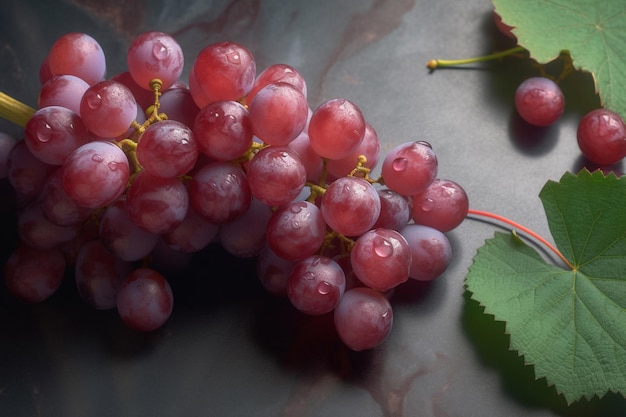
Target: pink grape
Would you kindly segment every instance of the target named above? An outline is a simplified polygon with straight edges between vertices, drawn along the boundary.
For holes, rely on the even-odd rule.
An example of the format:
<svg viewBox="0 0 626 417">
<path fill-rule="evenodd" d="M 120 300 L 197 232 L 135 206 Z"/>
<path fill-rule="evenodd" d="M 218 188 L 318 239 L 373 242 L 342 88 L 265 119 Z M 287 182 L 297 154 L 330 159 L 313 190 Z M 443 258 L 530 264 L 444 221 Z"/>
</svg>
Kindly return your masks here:
<svg viewBox="0 0 626 417">
<path fill-rule="evenodd" d="M 196 117 L 193 126 L 193 130 L 197 140 L 199 151 L 218 161 L 230 161 L 243 155 L 253 143 L 253 133 L 248 110 L 238 102 L 230 100 L 213 102 L 202 108 Z"/>
<path fill-rule="evenodd" d="M 63 166 L 63 186 L 68 195 L 81 206 L 92 208 L 98 208 L 108 205 L 118 198 L 125 190 L 130 174 L 129 162 L 123 151 L 113 143 L 102 141 L 93 141 L 81 146 L 69 155 Z"/>
<path fill-rule="evenodd" d="M 291 202 L 300 194 L 306 183 L 306 170 L 295 151 L 285 146 L 269 146 L 260 150 L 248 164 L 246 168 L 247 178 L 252 194 L 261 201 L 269 206 L 279 206 Z"/>
<path fill-rule="evenodd" d="M 382 292 L 389 290 L 408 280 L 412 261 L 412 252 L 406 239 L 398 232 L 394 230 L 378 228 L 368 231 L 358 238 L 351 250 L 351 264 L 356 277 L 367 286 Z"/>
<path fill-rule="evenodd" d="M 26 140 L 21 140 L 14 145 L 9 152 L 6 164 L 7 177 L 13 188 L 27 200 L 35 199 L 50 173 L 57 167 L 46 163 L 37 158 L 30 150 L 26 144 Z"/>
<path fill-rule="evenodd" d="M 43 301 L 53 295 L 61 285 L 65 271 L 66 264 L 64 256 L 59 249 L 49 249 L 45 250 L 33 248 L 21 243 L 11 254 L 7 260 L 4 269 L 4 277 L 7 288 L 12 295 L 28 303 L 35 303 Z"/>
<path fill-rule="evenodd" d="M 288 277 L 287 294 L 289 299 L 296 309 L 306 314 L 313 315 L 321 315 L 332 311 L 338 304 L 345 291 L 345 275 L 340 266 L 330 258 L 322 256 L 312 256 L 295 263 Z"/>
<path fill-rule="evenodd" d="M 468 214 L 469 206 L 469 202 L 467 194 L 463 188 L 457 183 L 453 181 L 445 179 L 435 179 L 425 190 L 411 197 L 411 217 L 415 223 L 430 226 L 444 233 L 452 230 L 461 224 Z"/>
<path fill-rule="evenodd" d="M 365 132 L 362 140 L 356 148 L 348 155 L 342 158 L 329 160 L 327 165 L 328 173 L 338 178 L 347 175 L 356 168 L 360 156 L 364 156 L 366 160 L 363 167 L 373 170 L 377 165 L 379 161 L 380 151 L 380 143 L 376 130 L 367 122 Z"/>
<path fill-rule="evenodd" d="M 21 241 L 34 248 L 41 249 L 50 249 L 58 246 L 75 238 L 79 232 L 76 226 L 60 226 L 49 221 L 43 214 L 40 206 L 36 203 L 33 203 L 20 211 L 17 222 L 19 234 Z"/>
<path fill-rule="evenodd" d="M 360 109 L 353 103 L 346 99 L 339 98 L 329 100 L 323 103 L 314 110 L 311 118 L 309 124 L 308 132 L 311 144 L 314 150 L 322 157 L 330 159 L 340 159 L 348 156 L 353 151 L 354 151 L 362 140 L 365 133 L 366 123 Z"/>
<path fill-rule="evenodd" d="M 170 232 L 184 220 L 189 206 L 189 197 L 184 184 L 177 178 L 167 178 L 155 176 L 146 171 L 141 171 L 134 179 L 126 194 L 126 206 L 130 219 L 141 228 L 156 234 L 161 234 Z"/>
<path fill-rule="evenodd" d="M 591 161 L 599 165 L 611 165 L 616 163 L 623 159 L 626 155 L 626 124 L 620 115 L 607 109 L 597 109 L 588 113 L 580 120 L 577 131 L 577 141 L 580 149 L 584 156 Z"/>
<path fill-rule="evenodd" d="M 305 80 L 301 73 L 292 66 L 285 64 L 273 64 L 263 70 L 256 78 L 253 87 L 246 97 L 246 102 L 251 103 L 258 92 L 269 84 L 278 82 L 290 84 L 299 91 L 306 97 L 307 95 L 307 85 Z"/>
<path fill-rule="evenodd" d="M 381 210 L 379 216 L 374 225 L 373 228 L 383 228 L 395 230 L 399 230 L 405 226 L 410 220 L 411 210 L 408 198 L 394 191 L 387 188 L 380 189 L 377 189 L 381 203 Z"/>
<path fill-rule="evenodd" d="M 173 293 L 167 280 L 155 270 L 147 268 L 139 268 L 130 273 L 121 284 L 116 299 L 117 310 L 123 322 L 131 328 L 144 332 L 150 332 L 162 327 L 169 318 L 173 309 Z"/>
<path fill-rule="evenodd" d="M 438 163 L 437 157 L 429 143 L 421 141 L 403 143 L 390 150 L 384 159 L 381 173 L 387 187 L 405 196 L 410 196 L 418 193 L 424 190 L 437 177 Z"/>
<path fill-rule="evenodd" d="M 116 308 L 117 293 L 120 286 L 124 279 L 132 270 L 132 264 L 121 260 L 108 251 L 101 241 L 96 239 L 84 243 L 79 251 L 75 266 L 75 282 L 80 296 L 87 302 L 95 308 L 101 310 Z"/>
<path fill-rule="evenodd" d="M 33 154 L 42 161 L 51 165 L 61 165 L 72 152 L 89 141 L 89 133 L 78 114 L 67 108 L 59 106 L 49 106 L 40 109 L 29 119 L 25 127 L 25 142 Z"/>
<path fill-rule="evenodd" d="M 191 129 L 182 123 L 174 120 L 164 120 L 149 126 L 141 135 L 137 143 L 136 155 L 139 162 L 146 171 L 152 175 L 165 178 L 178 177 L 184 175 L 194 167 L 198 157 L 198 149 L 195 136 Z"/>
<path fill-rule="evenodd" d="M 372 349 L 383 343 L 391 332 L 393 325 L 393 312 L 391 304 L 383 294 L 373 289 L 366 287 L 356 287 L 345 292 L 334 312 L 334 324 L 339 337 L 346 346 L 355 351 L 360 351 Z"/>
<path fill-rule="evenodd" d="M 61 167 L 53 171 L 42 188 L 38 197 L 38 203 L 45 218 L 56 225 L 63 226 L 73 226 L 78 225 L 88 219 L 92 212 L 92 209 L 78 205 L 67 193 L 63 187 L 63 170 Z"/>
<path fill-rule="evenodd" d="M 320 210 L 317 206 L 307 201 L 294 201 L 281 206 L 274 211 L 267 225 L 267 242 L 277 255 L 285 259 L 295 261 L 303 259 L 313 255 L 318 251 L 324 241 L 326 233 L 326 226 Z"/>
<path fill-rule="evenodd" d="M 565 98 L 559 86 L 553 81 L 544 77 L 531 77 L 522 82 L 518 87 L 515 93 L 515 105 L 519 114 L 524 120 L 533 125 L 542 127 L 550 125 L 560 118 L 564 110 L 565 104 Z"/>
<path fill-rule="evenodd" d="M 197 213 L 195 209 L 190 206 L 182 222 L 172 230 L 162 235 L 162 240 L 174 250 L 186 253 L 194 253 L 199 251 L 205 247 L 217 237 L 220 227 L 217 225 L 209 222 Z"/>
<path fill-rule="evenodd" d="M 217 224 L 224 224 L 232 221 L 246 212 L 251 203 L 252 196 L 246 175 L 242 169 L 227 162 L 213 162 L 202 167 L 194 174 L 188 186 L 190 203 L 198 213 L 210 222 Z"/>
<path fill-rule="evenodd" d="M 132 221 L 128 213 L 126 205 L 126 197 L 124 196 L 106 207 L 100 219 L 99 226 L 99 237 L 108 250 L 118 258 L 124 261 L 137 261 L 142 259 L 149 255 L 156 245 L 160 235 L 148 231 L 140 227 Z"/>
<path fill-rule="evenodd" d="M 80 115 L 86 127 L 97 136 L 104 138 L 115 138 L 125 133 L 137 117 L 137 103 L 131 91 L 124 84 L 111 80 L 105 80 L 92 85 L 85 92 L 81 100 L 80 109 Z"/>
<path fill-rule="evenodd" d="M 52 75 L 73 75 L 82 79 L 91 85 L 103 80 L 106 69 L 106 61 L 104 53 L 99 43 L 92 37 L 85 33 L 71 32 L 60 37 L 55 41 L 50 50 L 47 57 L 48 66 Z"/>
<path fill-rule="evenodd" d="M 266 237 L 267 226 L 273 212 L 271 208 L 258 200 L 253 198 L 249 207 L 243 214 L 236 219 L 221 226 L 219 233 L 219 241 L 224 249 L 232 255 L 237 257 L 246 258 L 257 256 L 267 244 Z"/>
<path fill-rule="evenodd" d="M 237 100 L 245 96 L 253 86 L 256 74 L 256 63 L 252 54 L 243 46 L 234 42 L 221 42 L 205 46 L 198 54 L 191 70 L 194 75 L 194 81 L 201 90 L 201 94 L 207 98 L 209 102 L 221 100 Z M 193 93 L 194 84 L 190 81 L 190 87 Z"/>
<path fill-rule="evenodd" d="M 178 80 L 182 73 L 184 64 L 183 52 L 178 42 L 170 35 L 162 32 L 154 31 L 149 31 L 138 35 L 131 43 L 128 49 L 127 56 L 127 64 L 129 72 L 137 84 L 143 88 L 152 91 L 151 80 L 158 79 L 162 82 L 161 91 L 167 90 Z"/>
<path fill-rule="evenodd" d="M 249 106 L 250 119 L 254 134 L 265 143 L 271 145 L 286 145 L 298 136 L 304 129 L 307 123 L 309 105 L 305 95 L 290 84 L 278 82 L 268 84 L 257 93 Z"/>
<path fill-rule="evenodd" d="M 375 188 L 367 181 L 358 177 L 342 177 L 330 184 L 322 197 L 321 206 L 321 212 L 325 221 L 333 230 L 346 236 L 359 236 L 371 229 L 378 218 L 381 207 L 380 198 Z"/>
<path fill-rule="evenodd" d="M 80 103 L 85 91 L 89 88 L 89 84 L 82 79 L 72 75 L 58 75 L 54 76 L 43 85 L 39 92 L 38 99 L 38 107 L 43 108 L 49 106 L 62 106 L 72 111 L 80 116 Z"/>
<path fill-rule="evenodd" d="M 160 98 L 160 103 L 159 112 L 167 115 L 168 120 L 174 120 L 180 122 L 189 127 L 192 128 L 194 124 L 196 116 L 200 112 L 200 108 L 195 103 L 188 88 L 171 88 L 163 92 Z"/>
<path fill-rule="evenodd" d="M 412 260 L 410 274 L 410 278 L 421 281 L 430 281 L 440 276 L 448 267 L 452 257 L 452 249 L 449 241 L 445 234 L 438 230 L 428 226 L 409 224 L 400 231 L 409 244 L 412 254 Z"/>
</svg>

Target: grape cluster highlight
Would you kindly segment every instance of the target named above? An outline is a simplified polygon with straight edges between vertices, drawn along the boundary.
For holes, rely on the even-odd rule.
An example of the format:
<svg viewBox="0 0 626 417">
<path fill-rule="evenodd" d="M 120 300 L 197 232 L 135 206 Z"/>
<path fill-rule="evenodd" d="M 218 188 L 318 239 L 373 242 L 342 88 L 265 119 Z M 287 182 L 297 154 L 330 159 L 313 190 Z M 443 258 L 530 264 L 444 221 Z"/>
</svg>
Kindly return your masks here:
<svg viewBox="0 0 626 417">
<path fill-rule="evenodd" d="M 306 81 L 294 67 L 277 63 L 258 72 L 253 54 L 242 45 L 227 41 L 203 47 L 191 65 L 187 84 L 181 78 L 184 63 L 183 52 L 174 38 L 163 32 L 147 32 L 137 37 L 128 48 L 128 71 L 105 78 L 106 60 L 98 42 L 85 33 L 68 33 L 57 40 L 41 64 L 38 108 L 25 125 L 23 141 L 0 134 L 0 170 L 16 191 L 20 242 L 5 266 L 5 282 L 11 294 L 27 302 L 39 302 L 52 296 L 71 270 L 80 296 L 97 310 L 116 309 L 124 323 L 140 332 L 158 330 L 172 314 L 175 296 L 163 271 L 151 261 L 155 253 L 192 254 L 217 243 L 235 257 L 256 258 L 258 279 L 271 295 L 288 298 L 296 310 L 309 315 L 333 314 L 337 336 L 349 348 L 357 351 L 375 348 L 389 336 L 394 318 L 389 295 L 409 280 L 430 281 L 442 275 L 450 263 L 453 248 L 445 234 L 460 225 L 469 211 L 468 196 L 458 182 L 438 177 L 438 157 L 430 143 L 420 140 L 400 144 L 383 157 L 377 132 L 356 104 L 344 97 L 330 99 L 312 108 L 308 102 Z M 371 172 L 381 162 L 381 178 L 371 178 Z"/>
</svg>

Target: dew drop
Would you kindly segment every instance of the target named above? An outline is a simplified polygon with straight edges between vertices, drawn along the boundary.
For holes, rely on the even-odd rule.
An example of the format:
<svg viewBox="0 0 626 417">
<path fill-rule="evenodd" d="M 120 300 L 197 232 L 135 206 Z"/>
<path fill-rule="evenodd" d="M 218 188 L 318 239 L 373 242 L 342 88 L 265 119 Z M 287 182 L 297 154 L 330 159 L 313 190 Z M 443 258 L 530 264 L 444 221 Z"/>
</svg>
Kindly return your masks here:
<svg viewBox="0 0 626 417">
<path fill-rule="evenodd" d="M 434 200 L 430 198 L 428 198 L 422 202 L 421 209 L 426 212 L 432 211 L 434 207 Z"/>
<path fill-rule="evenodd" d="M 238 52 L 232 52 L 227 54 L 227 58 L 231 63 L 239 65 L 240 63 L 241 65 L 241 58 Z"/>
<path fill-rule="evenodd" d="M 308 271 L 302 276 L 307 280 L 313 280 L 314 278 L 314 273 L 310 271 Z"/>
<path fill-rule="evenodd" d="M 405 158 L 399 157 L 401 158 L 397 158 L 392 161 L 392 169 L 397 172 L 405 171 L 408 165 L 408 160 Z"/>
<path fill-rule="evenodd" d="M 91 158 L 93 162 L 102 162 L 104 159 L 101 155 L 96 153 L 97 154 L 93 154 Z"/>
<path fill-rule="evenodd" d="M 39 141 L 44 143 L 49 141 L 51 138 L 52 133 L 52 129 L 50 125 L 44 121 L 43 121 L 37 126 L 36 131 L 36 136 Z"/>
<path fill-rule="evenodd" d="M 102 104 L 102 96 L 98 93 L 92 91 L 87 93 L 86 101 L 89 108 L 93 110 L 96 110 L 100 108 Z"/>
<path fill-rule="evenodd" d="M 304 203 L 300 204 L 300 203 L 296 204 L 291 205 L 290 210 L 293 213 L 300 213 L 303 209 Z"/>
<path fill-rule="evenodd" d="M 390 318 L 391 314 L 390 315 L 390 311 L 388 308 L 381 316 L 382 318 L 386 320 L 386 319 Z"/>
<path fill-rule="evenodd" d="M 293 229 L 299 230 L 300 228 L 300 223 L 297 221 L 293 221 L 291 224 Z"/>
<path fill-rule="evenodd" d="M 386 258 L 393 254 L 393 245 L 386 239 L 377 235 L 373 240 L 373 247 L 374 251 L 379 257 Z"/>
<path fill-rule="evenodd" d="M 154 57 L 158 60 L 165 60 L 169 55 L 169 51 L 167 47 L 162 41 L 158 40 L 153 43 L 153 47 L 152 52 Z"/>
<path fill-rule="evenodd" d="M 107 164 L 107 165 L 111 171 L 117 171 L 119 167 L 119 163 L 114 161 L 112 161 Z"/>
<path fill-rule="evenodd" d="M 332 288 L 331 284 L 325 281 L 323 281 L 318 284 L 317 289 L 318 293 L 322 295 L 325 295 L 329 294 Z"/>
</svg>

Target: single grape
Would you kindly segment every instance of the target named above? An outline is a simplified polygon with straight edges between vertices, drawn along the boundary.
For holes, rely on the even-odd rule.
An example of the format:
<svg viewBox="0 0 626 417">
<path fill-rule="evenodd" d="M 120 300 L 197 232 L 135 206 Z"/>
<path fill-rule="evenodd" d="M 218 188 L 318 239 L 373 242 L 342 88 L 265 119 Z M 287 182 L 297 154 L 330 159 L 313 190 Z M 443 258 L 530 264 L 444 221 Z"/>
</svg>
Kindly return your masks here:
<svg viewBox="0 0 626 417">
<path fill-rule="evenodd" d="M 105 55 L 99 43 L 92 37 L 85 33 L 71 32 L 60 37 L 55 41 L 47 55 L 47 61 L 51 75 L 73 75 L 82 79 L 91 85 L 103 80 L 106 70 L 106 62 Z"/>
<path fill-rule="evenodd" d="M 531 77 L 522 82 L 518 87 L 515 93 L 515 105 L 519 114 L 524 120 L 533 125 L 542 127 L 550 125 L 560 118 L 564 110 L 565 104 L 565 98 L 559 86 L 553 81 L 544 77 Z"/>
<path fill-rule="evenodd" d="M 97 136 L 104 138 L 115 138 L 126 132 L 137 117 L 137 103 L 132 93 L 126 86 L 119 82 L 111 80 L 105 80 L 92 85 L 84 94 L 81 100 L 80 109 L 80 115 L 86 127 Z"/>
<path fill-rule="evenodd" d="M 11 254 L 7 260 L 4 269 L 4 277 L 7 288 L 12 295 L 28 303 L 34 303 L 42 301 L 53 295 L 61 285 L 65 271 L 66 264 L 64 256 L 59 249 L 51 249 L 43 250 L 30 247 L 21 243 Z"/>
<path fill-rule="evenodd" d="M 326 224 L 318 207 L 307 201 L 293 201 L 282 206 L 275 210 L 267 225 L 267 243 L 278 256 L 288 260 L 295 261 L 303 259 L 313 255 L 318 251 L 324 241 L 326 233 Z"/>
<path fill-rule="evenodd" d="M 346 157 L 353 151 L 354 151 L 362 140 L 365 133 L 366 123 L 360 109 L 353 103 L 346 99 L 338 98 L 336 99 L 331 99 L 323 103 L 314 110 L 311 118 L 309 124 L 308 132 L 311 144 L 316 153 L 322 157 L 330 159 L 338 159 Z"/>
<path fill-rule="evenodd" d="M 154 331 L 162 326 L 169 318 L 173 309 L 173 294 L 170 285 L 162 275 L 153 269 L 141 268 L 135 270 L 128 275 L 122 283 L 118 291 L 116 302 L 117 310 L 124 323 L 133 329 L 144 332 Z"/>
<path fill-rule="evenodd" d="M 92 240 L 84 243 L 79 252 L 77 258 L 75 265 L 75 282 L 80 296 L 87 302 L 95 308 L 101 310 L 116 308 L 117 293 L 120 286 L 124 279 L 132 270 L 132 264 L 119 259 L 109 252 L 100 240 Z"/>
<path fill-rule="evenodd" d="M 301 73 L 292 66 L 285 64 L 273 64 L 263 70 L 256 78 L 253 87 L 246 97 L 246 102 L 251 103 L 257 93 L 262 89 L 269 84 L 278 82 L 290 84 L 299 91 L 306 97 L 307 95 L 307 85 L 305 80 Z"/>
<path fill-rule="evenodd" d="M 154 234 L 162 234 L 170 232 L 184 220 L 189 206 L 189 196 L 184 184 L 177 178 L 165 178 L 152 175 L 146 171 L 141 171 L 134 179 L 126 194 L 126 206 L 130 219 L 140 227 Z"/>
<path fill-rule="evenodd" d="M 445 179 L 435 179 L 425 190 L 411 197 L 411 217 L 415 223 L 430 226 L 444 233 L 452 230 L 462 223 L 468 214 L 469 206 L 469 202 L 467 194 L 459 184 L 453 181 Z"/>
<path fill-rule="evenodd" d="M 393 288 L 408 280 L 412 261 L 412 252 L 406 239 L 398 232 L 394 230 L 378 228 L 368 231 L 359 237 L 350 251 L 352 269 L 358 279 L 364 284 L 376 290 L 383 292 Z"/>
<path fill-rule="evenodd" d="M 182 123 L 188 127 L 193 128 L 196 117 L 200 110 L 200 109 L 195 103 L 188 88 L 170 88 L 162 93 L 160 97 L 160 103 L 159 112 L 167 115 L 168 120 L 174 120 Z"/>
<path fill-rule="evenodd" d="M 196 117 L 193 125 L 193 129 L 197 142 L 199 151 L 218 161 L 230 161 L 242 156 L 252 144 L 253 134 L 248 109 L 238 102 L 230 100 L 212 102 L 202 108 Z"/>
<path fill-rule="evenodd" d="M 122 150 L 112 142 L 94 141 L 81 146 L 69 155 L 63 165 L 63 186 L 68 195 L 81 206 L 92 208 L 104 207 L 117 199 L 125 190 L 130 174 L 130 168 L 128 159 Z"/>
<path fill-rule="evenodd" d="M 437 156 L 428 142 L 418 141 L 416 142 L 407 142 L 397 146 L 387 153 L 382 166 L 382 175 L 387 187 L 405 196 L 410 196 L 418 193 L 424 190 L 437 177 L 438 163 Z"/>
<path fill-rule="evenodd" d="M 17 193 L 24 197 L 25 200 L 31 200 L 36 198 L 47 178 L 56 167 L 46 163 L 37 158 L 30 150 L 23 139 L 14 145 L 9 152 L 6 164 L 7 176 L 10 183 Z"/>
<path fill-rule="evenodd" d="M 242 169 L 227 162 L 215 162 L 205 165 L 196 171 L 188 185 L 190 203 L 198 213 L 210 222 L 221 225 L 232 221 L 246 212 L 251 203 L 252 196 L 246 175 Z"/>
<path fill-rule="evenodd" d="M 246 166 L 247 178 L 252 194 L 261 201 L 269 206 L 279 206 L 293 201 L 302 191 L 306 183 L 306 170 L 295 151 L 286 146 L 269 146 L 260 150 Z"/>
<path fill-rule="evenodd" d="M 110 252 L 120 259 L 126 261 L 137 261 L 142 259 L 149 255 L 156 245 L 160 235 L 148 231 L 140 227 L 132 221 L 128 213 L 126 205 L 126 197 L 124 196 L 107 206 L 100 219 L 99 234 L 100 239 Z"/>
<path fill-rule="evenodd" d="M 381 206 L 380 199 L 376 190 L 370 183 L 360 177 L 341 177 L 329 185 L 321 200 L 321 212 L 325 221 L 333 230 L 346 236 L 359 236 L 371 229 L 378 218 Z"/>
<path fill-rule="evenodd" d="M 322 256 L 312 256 L 296 263 L 289 274 L 287 286 L 287 295 L 292 304 L 301 312 L 311 315 L 321 315 L 332 311 L 338 304 L 345 291 L 345 277 L 342 269 L 335 261 L 330 258 Z"/>
<path fill-rule="evenodd" d="M 137 84 L 143 88 L 149 90 L 153 90 L 151 83 L 155 78 L 161 81 L 161 91 L 167 90 L 178 80 L 182 73 L 184 64 L 184 58 L 182 49 L 176 40 L 170 35 L 166 33 L 155 31 L 149 31 L 138 35 L 131 43 L 128 49 L 127 56 L 127 64 L 129 72 Z"/>
<path fill-rule="evenodd" d="M 217 237 L 220 229 L 218 225 L 209 222 L 204 218 L 198 214 L 194 208 L 190 206 L 183 221 L 172 230 L 161 236 L 163 242 L 175 250 L 186 253 L 194 253 L 199 251 L 205 247 Z"/>
<path fill-rule="evenodd" d="M 348 175 L 354 170 L 357 165 L 360 156 L 364 156 L 366 160 L 363 167 L 373 170 L 377 165 L 379 161 L 380 151 L 380 143 L 376 130 L 367 122 L 365 132 L 362 140 L 356 148 L 348 155 L 342 158 L 329 160 L 327 165 L 328 173 L 337 178 Z"/>
<path fill-rule="evenodd" d="M 428 226 L 409 224 L 400 231 L 409 244 L 410 249 L 412 253 L 412 260 L 410 272 L 410 278 L 422 281 L 430 281 L 440 276 L 447 268 L 452 258 L 452 249 L 449 241 L 445 234 L 438 230 Z"/>
<path fill-rule="evenodd" d="M 309 105 L 305 95 L 290 84 L 278 82 L 268 84 L 257 93 L 249 106 L 250 119 L 254 135 L 268 145 L 286 145 L 298 136 L 304 129 L 307 123 Z"/>
<path fill-rule="evenodd" d="M 187 174 L 194 166 L 198 157 L 198 149 L 195 136 L 190 128 L 180 122 L 172 120 L 165 120 L 150 125 L 141 135 L 137 143 L 136 155 L 139 162 L 146 171 L 152 175 L 165 178 L 177 177 Z"/>
<path fill-rule="evenodd" d="M 63 169 L 60 167 L 51 173 L 41 190 L 37 201 L 45 218 L 56 225 L 63 226 L 76 226 L 88 219 L 92 212 L 92 209 L 78 205 L 67 193 L 63 187 Z"/>
<path fill-rule="evenodd" d="M 242 215 L 232 221 L 221 226 L 219 232 L 219 241 L 224 249 L 229 253 L 234 256 L 242 258 L 247 258 L 257 256 L 267 244 L 266 236 L 267 226 L 273 212 L 271 208 L 261 202 L 257 199 L 253 198 L 249 207 Z"/>
<path fill-rule="evenodd" d="M 394 191 L 387 188 L 383 188 L 381 189 L 377 189 L 381 203 L 381 210 L 378 218 L 372 228 L 382 228 L 396 230 L 398 231 L 406 225 L 410 220 L 411 211 L 408 198 Z"/>
<path fill-rule="evenodd" d="M 357 287 L 346 291 L 334 311 L 334 324 L 341 341 L 349 348 L 355 351 L 359 351 L 372 349 L 382 344 L 391 332 L 393 324 L 393 312 L 391 304 L 385 296 L 376 290 L 366 287 Z"/>
<path fill-rule="evenodd" d="M 57 106 L 50 106 L 38 109 L 25 125 L 24 139 L 28 147 L 37 158 L 50 165 L 62 165 L 71 152 L 89 141 L 89 133 L 81 118 L 73 111 L 65 107 Z"/>
<path fill-rule="evenodd" d="M 58 246 L 75 238 L 78 234 L 78 230 L 77 226 L 60 226 L 49 221 L 43 214 L 40 205 L 36 203 L 32 203 L 20 211 L 17 220 L 18 231 L 21 241 L 34 248 L 41 249 L 50 249 Z"/>
<path fill-rule="evenodd" d="M 194 76 L 193 84 L 190 77 L 190 88 L 192 92 L 197 86 L 201 90 L 200 94 L 210 102 L 221 100 L 237 100 L 245 96 L 252 88 L 256 74 L 256 63 L 252 54 L 243 46 L 234 42 L 221 42 L 205 46 L 198 54 L 191 70 Z M 198 104 L 200 108 L 204 106 Z"/>
<path fill-rule="evenodd" d="M 261 251 L 258 256 L 256 265 L 257 275 L 262 285 L 270 294 L 281 297 L 287 297 L 287 288 L 288 278 L 291 271 L 296 262 L 287 260 L 278 256 L 267 244 Z"/>
<path fill-rule="evenodd" d="M 72 75 L 57 75 L 48 80 L 42 87 L 39 92 L 38 99 L 38 106 L 40 109 L 48 106 L 62 106 L 72 111 L 80 116 L 80 103 L 85 91 L 89 88 L 89 84 L 82 79 Z"/>
<path fill-rule="evenodd" d="M 614 164 L 622 160 L 626 155 L 626 124 L 620 115 L 608 109 L 596 109 L 586 114 L 580 121 L 577 130 L 577 139 L 579 147 L 584 156 L 591 161 L 597 164 L 606 166 Z"/>
</svg>

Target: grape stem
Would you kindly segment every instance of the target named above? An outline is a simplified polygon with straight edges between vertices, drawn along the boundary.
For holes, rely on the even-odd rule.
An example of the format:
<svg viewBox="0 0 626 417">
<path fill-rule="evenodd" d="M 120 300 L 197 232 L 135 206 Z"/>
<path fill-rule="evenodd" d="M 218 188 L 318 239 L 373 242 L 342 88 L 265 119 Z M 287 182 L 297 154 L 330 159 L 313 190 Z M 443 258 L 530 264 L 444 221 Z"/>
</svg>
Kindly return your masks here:
<svg viewBox="0 0 626 417">
<path fill-rule="evenodd" d="M 36 111 L 35 109 L 15 99 L 0 91 L 0 117 L 12 122 L 22 127 L 25 127 L 28 121 Z"/>
<path fill-rule="evenodd" d="M 430 60 L 427 64 L 426 67 L 432 70 L 439 68 L 455 66 L 459 66 L 472 63 L 481 62 L 498 59 L 499 58 L 525 51 L 525 48 L 518 46 L 514 47 L 506 50 L 491 54 L 483 56 L 461 59 L 452 60 L 434 59 Z"/>
<path fill-rule="evenodd" d="M 478 210 L 470 209 L 468 211 L 468 215 L 484 217 L 502 222 L 511 226 L 516 229 L 518 229 L 524 233 L 532 237 L 544 245 L 558 256 L 570 269 L 575 271 L 576 269 L 568 259 L 553 245 L 541 236 L 526 227 L 507 218 L 490 212 Z"/>
</svg>

